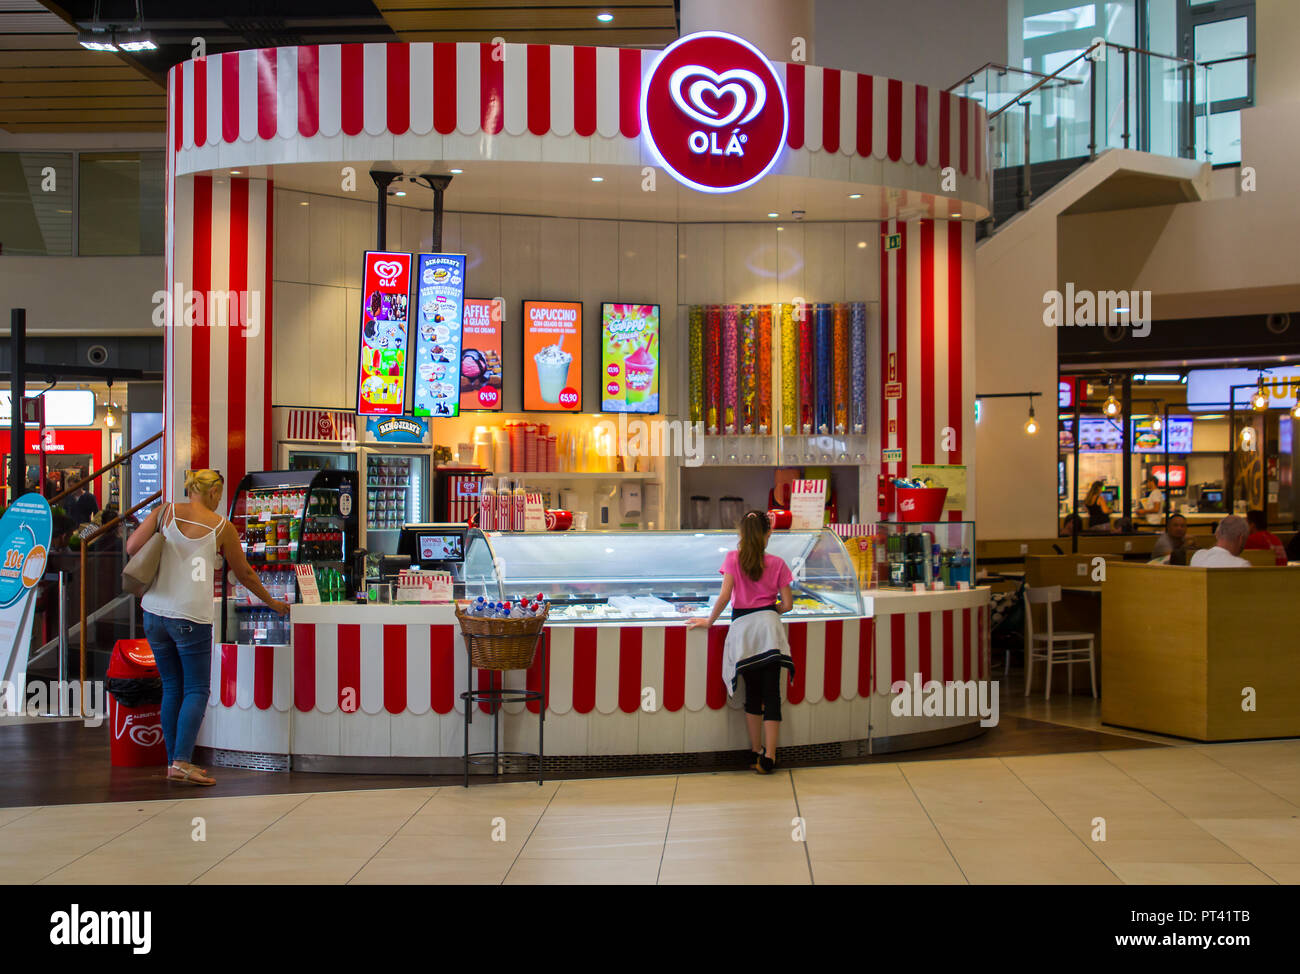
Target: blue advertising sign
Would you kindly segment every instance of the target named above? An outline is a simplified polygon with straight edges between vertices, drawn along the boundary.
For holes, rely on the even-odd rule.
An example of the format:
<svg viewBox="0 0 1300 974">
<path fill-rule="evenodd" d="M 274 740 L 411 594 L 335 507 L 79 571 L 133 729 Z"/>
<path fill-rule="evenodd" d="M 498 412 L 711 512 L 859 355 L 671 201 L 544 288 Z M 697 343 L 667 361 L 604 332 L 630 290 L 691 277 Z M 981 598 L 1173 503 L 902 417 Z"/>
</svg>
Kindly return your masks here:
<svg viewBox="0 0 1300 974">
<path fill-rule="evenodd" d="M 466 270 L 466 255 L 444 254 L 420 254 L 418 258 L 415 357 L 415 373 L 413 383 L 413 411 L 416 416 L 451 417 L 459 416 L 462 331 Z"/>
<path fill-rule="evenodd" d="M 51 539 L 52 517 L 48 502 L 40 494 L 30 493 L 20 497 L 11 504 L 0 519 L 0 660 L 0 684 L 23 688 L 32 628 L 32 609 L 35 587 L 44 574 Z"/>
<path fill-rule="evenodd" d="M 428 433 L 428 421 L 417 417 L 400 416 L 384 418 L 368 418 L 367 423 L 367 431 L 374 440 L 386 443 L 409 443 L 418 444 L 423 443 Z"/>
<path fill-rule="evenodd" d="M 162 489 L 162 464 L 161 457 L 164 441 L 161 439 L 133 456 L 130 461 L 130 501 L 128 509 L 135 506 Z M 163 418 L 161 413 L 132 413 L 130 415 L 130 440 L 132 447 L 144 442 L 163 430 Z M 142 520 L 151 508 L 145 508 L 138 515 Z"/>
</svg>

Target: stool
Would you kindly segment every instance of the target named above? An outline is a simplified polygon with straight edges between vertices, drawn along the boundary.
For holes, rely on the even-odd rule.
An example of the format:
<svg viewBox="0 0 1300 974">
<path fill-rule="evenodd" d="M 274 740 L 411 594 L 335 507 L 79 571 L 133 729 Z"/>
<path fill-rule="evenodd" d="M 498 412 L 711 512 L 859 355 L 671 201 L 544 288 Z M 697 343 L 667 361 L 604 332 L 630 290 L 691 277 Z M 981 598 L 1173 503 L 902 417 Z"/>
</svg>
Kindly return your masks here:
<svg viewBox="0 0 1300 974">
<path fill-rule="evenodd" d="M 1090 668 L 1090 681 L 1093 698 L 1097 697 L 1095 678 L 1094 636 L 1090 631 L 1054 631 L 1052 605 L 1061 600 L 1061 586 L 1026 587 L 1025 636 L 1025 697 L 1031 693 L 1033 662 L 1041 660 L 1046 662 L 1045 700 L 1050 698 L 1053 665 L 1066 664 L 1070 692 L 1072 695 L 1072 663 L 1087 661 Z M 1034 633 L 1032 610 L 1034 604 L 1045 604 L 1046 633 Z"/>
<path fill-rule="evenodd" d="M 549 643 L 544 630 L 537 637 L 540 644 L 537 651 L 541 653 L 541 684 L 539 690 L 511 689 L 496 685 L 508 667 L 477 667 L 489 671 L 489 688 L 477 690 L 474 686 L 476 668 L 471 661 L 467 671 L 468 689 L 459 695 L 464 707 L 464 786 L 468 789 L 470 764 L 484 764 L 491 758 L 495 777 L 500 778 L 502 757 L 537 757 L 539 786 L 543 784 L 544 739 Z M 499 713 L 503 702 L 536 701 L 538 705 L 539 728 L 538 753 L 500 751 L 499 726 Z M 493 719 L 493 751 L 473 753 L 469 752 L 469 736 L 475 704 L 487 701 L 491 706 L 491 715 Z M 489 639 L 493 636 L 475 635 L 473 639 Z M 471 654 L 466 640 L 467 658 Z"/>
</svg>

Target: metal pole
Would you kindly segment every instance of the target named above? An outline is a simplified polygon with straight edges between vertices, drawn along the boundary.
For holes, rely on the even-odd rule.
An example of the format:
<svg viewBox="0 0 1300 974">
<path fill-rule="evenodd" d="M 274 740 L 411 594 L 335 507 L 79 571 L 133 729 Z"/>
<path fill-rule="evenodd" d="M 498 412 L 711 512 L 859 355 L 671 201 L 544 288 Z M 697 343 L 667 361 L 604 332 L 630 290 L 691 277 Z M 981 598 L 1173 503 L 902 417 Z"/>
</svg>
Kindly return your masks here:
<svg viewBox="0 0 1300 974">
<path fill-rule="evenodd" d="M 80 657 L 80 704 L 81 712 L 80 716 L 85 717 L 86 665 L 86 632 L 87 628 L 86 615 L 86 596 L 87 542 L 83 538 L 79 547 L 80 557 L 80 576 L 79 580 L 80 592 L 81 623 L 79 633 Z"/>
<path fill-rule="evenodd" d="M 1129 56 L 1130 52 L 1126 47 L 1124 51 L 1123 72 L 1123 123 L 1124 127 L 1122 135 L 1123 145 L 1126 150 L 1130 145 L 1130 107 L 1129 103 L 1130 81 L 1130 71 Z"/>
<path fill-rule="evenodd" d="M 1024 111 L 1023 155 L 1022 176 L 1021 209 L 1026 209 L 1030 203 L 1032 198 L 1030 159 L 1030 144 L 1031 104 L 1026 101 L 1023 105 Z"/>
<path fill-rule="evenodd" d="M 1080 426 L 1081 416 L 1081 395 L 1076 377 L 1076 383 L 1073 395 L 1073 443 L 1072 447 L 1073 457 L 1073 468 L 1071 506 L 1071 512 L 1076 515 L 1072 523 L 1072 554 L 1078 554 L 1078 541 L 1080 522 L 1078 514 L 1080 440 L 1081 436 Z M 1084 385 L 1086 389 L 1086 379 Z"/>
<path fill-rule="evenodd" d="M 1132 372 L 1125 374 L 1122 384 L 1122 406 L 1121 429 L 1123 452 L 1122 486 L 1124 518 L 1132 519 L 1132 474 L 1131 461 L 1132 455 L 1130 429 L 1132 409 Z"/>
<path fill-rule="evenodd" d="M 1225 493 L 1225 505 L 1226 513 L 1232 513 L 1235 509 L 1236 440 L 1235 417 L 1235 400 L 1236 386 L 1231 386 L 1229 400 L 1229 470 Z"/>
<path fill-rule="evenodd" d="M 10 485 L 9 500 L 10 504 L 25 492 L 26 475 L 25 460 L 25 432 L 23 402 L 25 394 L 25 368 L 26 364 L 25 341 L 26 313 L 24 308 L 12 308 L 11 313 L 11 343 L 12 357 L 11 380 L 11 408 Z"/>
<path fill-rule="evenodd" d="M 1089 159 L 1096 159 L 1096 107 L 1097 101 L 1096 70 L 1097 62 L 1095 58 L 1090 58 L 1089 63 L 1089 132 L 1090 136 L 1089 147 Z"/>
<path fill-rule="evenodd" d="M 377 189 L 377 215 L 376 250 L 386 250 L 387 222 L 387 198 L 389 185 L 402 174 L 394 172 L 375 171 L 371 170 L 370 175 Z"/>
<path fill-rule="evenodd" d="M 58 716 L 67 716 L 64 712 L 65 704 L 63 693 L 63 689 L 66 685 L 67 643 L 66 608 L 66 591 L 65 572 L 61 571 L 58 574 L 59 621 L 59 663 L 58 667 L 59 703 Z"/>
<path fill-rule="evenodd" d="M 1211 101 L 1210 85 L 1212 68 L 1206 65 L 1205 70 L 1205 115 L 1204 136 L 1205 160 L 1212 163 L 1212 151 L 1210 147 Z"/>
<path fill-rule="evenodd" d="M 434 197 L 431 250 L 436 253 L 441 253 L 443 249 L 443 228 L 444 194 L 454 176 L 449 175 L 425 173 L 422 177 L 432 190 Z"/>
</svg>

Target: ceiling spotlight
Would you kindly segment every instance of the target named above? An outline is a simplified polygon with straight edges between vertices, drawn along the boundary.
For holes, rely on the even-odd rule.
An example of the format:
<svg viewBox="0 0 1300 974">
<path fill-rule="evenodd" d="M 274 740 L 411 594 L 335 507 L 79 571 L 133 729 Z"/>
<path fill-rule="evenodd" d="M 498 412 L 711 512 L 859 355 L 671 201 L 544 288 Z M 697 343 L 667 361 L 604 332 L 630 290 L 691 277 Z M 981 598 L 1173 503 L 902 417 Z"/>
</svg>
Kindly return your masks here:
<svg viewBox="0 0 1300 974">
<path fill-rule="evenodd" d="M 860 241 L 856 244 L 859 249 L 863 249 L 867 247 L 867 241 Z"/>
<path fill-rule="evenodd" d="M 613 14 L 608 12 L 601 12 L 596 15 L 597 20 L 603 23 L 609 23 L 614 19 Z"/>
<path fill-rule="evenodd" d="M 92 30 L 82 30 L 78 32 L 78 39 L 80 46 L 87 50 L 113 52 L 118 50 L 111 33 L 107 28 L 100 27 Z"/>
<path fill-rule="evenodd" d="M 458 168 L 453 168 L 448 171 L 452 174 L 462 174 L 465 170 Z"/>
<path fill-rule="evenodd" d="M 404 197 L 407 195 L 405 191 L 401 191 L 399 190 L 394 193 L 395 196 L 400 197 Z"/>
<path fill-rule="evenodd" d="M 596 183 L 603 182 L 605 178 L 598 176 L 591 177 L 591 181 Z"/>
<path fill-rule="evenodd" d="M 768 212 L 767 217 L 771 219 L 777 218 L 780 214 L 776 212 Z"/>
<path fill-rule="evenodd" d="M 120 51 L 131 52 L 154 51 L 158 49 L 149 33 L 137 29 L 115 34 L 115 38 Z"/>
<path fill-rule="evenodd" d="M 849 195 L 849 199 L 862 199 L 862 193 L 854 193 Z"/>
</svg>

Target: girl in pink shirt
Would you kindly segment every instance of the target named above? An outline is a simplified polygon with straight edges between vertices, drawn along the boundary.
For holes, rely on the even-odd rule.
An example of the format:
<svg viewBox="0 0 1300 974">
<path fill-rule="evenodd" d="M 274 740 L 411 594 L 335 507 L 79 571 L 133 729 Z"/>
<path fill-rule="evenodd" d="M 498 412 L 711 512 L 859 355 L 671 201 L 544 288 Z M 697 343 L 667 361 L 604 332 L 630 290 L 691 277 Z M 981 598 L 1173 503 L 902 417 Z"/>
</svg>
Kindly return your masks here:
<svg viewBox="0 0 1300 974">
<path fill-rule="evenodd" d="M 714 623 L 730 601 L 732 612 L 723 652 L 723 675 L 729 695 L 734 693 L 737 675 L 744 678 L 746 723 L 751 743 L 750 766 L 763 775 L 774 770 L 781 719 L 781 672 L 787 668 L 793 675 L 794 665 L 780 616 L 792 608 L 791 571 L 780 557 L 765 553 L 772 528 L 766 513 L 752 509 L 740 520 L 738 548 L 725 554 L 720 572 L 724 577 L 720 593 L 708 617 L 687 620 L 688 628 L 707 627 Z"/>
</svg>

